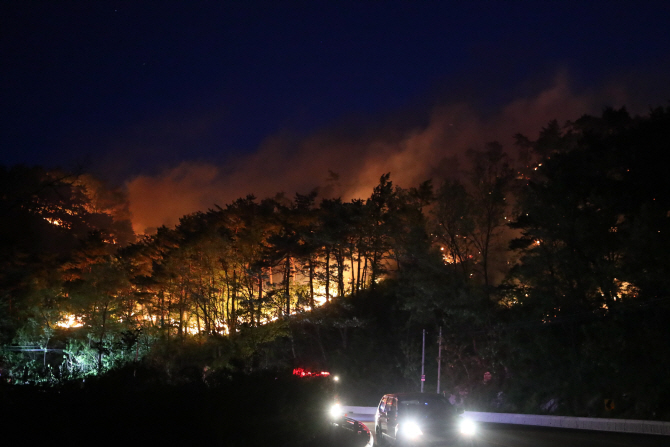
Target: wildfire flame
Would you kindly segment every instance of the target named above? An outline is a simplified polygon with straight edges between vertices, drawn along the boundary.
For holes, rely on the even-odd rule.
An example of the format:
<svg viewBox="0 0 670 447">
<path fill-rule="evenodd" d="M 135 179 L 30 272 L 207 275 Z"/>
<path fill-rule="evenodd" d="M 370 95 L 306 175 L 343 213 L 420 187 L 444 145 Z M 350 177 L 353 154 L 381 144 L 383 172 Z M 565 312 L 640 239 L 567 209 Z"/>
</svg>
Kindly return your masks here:
<svg viewBox="0 0 670 447">
<path fill-rule="evenodd" d="M 82 327 L 83 323 L 74 316 L 76 315 L 71 314 L 67 314 L 62 317 L 62 319 L 57 324 L 57 326 L 64 328 L 73 328 Z"/>
</svg>

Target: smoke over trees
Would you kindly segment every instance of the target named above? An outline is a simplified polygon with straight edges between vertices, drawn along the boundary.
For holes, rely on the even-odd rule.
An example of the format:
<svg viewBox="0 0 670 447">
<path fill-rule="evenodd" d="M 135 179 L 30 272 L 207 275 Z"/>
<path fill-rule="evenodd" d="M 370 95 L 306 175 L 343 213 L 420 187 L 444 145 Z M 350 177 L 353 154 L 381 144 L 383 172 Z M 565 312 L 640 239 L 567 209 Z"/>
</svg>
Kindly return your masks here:
<svg viewBox="0 0 670 447">
<path fill-rule="evenodd" d="M 2 332 L 10 378 L 53 381 L 96 374 L 123 363 L 154 362 L 175 377 L 200 377 L 187 367 L 248 371 L 309 366 L 347 371 L 354 383 L 378 393 L 384 387 L 412 387 L 416 382 L 414 349 L 419 328 L 445 329 L 444 382 L 447 389 L 476 389 L 484 371 L 492 373 L 496 389 L 506 397 L 495 401 L 481 393 L 471 404 L 530 412 L 545 399 L 556 398 L 565 414 L 601 414 L 588 402 L 599 396 L 628 396 L 621 413 L 647 417 L 670 414 L 663 403 L 664 369 L 670 356 L 663 342 L 663 317 L 668 315 L 668 183 L 657 157 L 670 148 L 670 109 L 659 108 L 642 117 L 632 117 L 624 110 L 607 110 L 600 116 L 586 116 L 562 126 L 551 121 L 535 140 L 518 135 L 516 152 L 524 156 L 513 161 L 499 142 L 469 151 L 469 168 L 457 178 L 439 178 L 406 188 L 395 184 L 391 173 L 383 174 L 365 199 L 344 200 L 311 193 L 260 198 L 249 196 L 182 217 L 177 225 L 133 241 L 122 197 L 90 179 L 19 167 L 2 169 Z M 44 350 L 41 359 L 10 347 L 31 346 Z M 631 368 L 643 363 L 648 374 L 640 380 Z M 643 396 L 644 385 L 658 391 L 653 399 Z"/>
</svg>

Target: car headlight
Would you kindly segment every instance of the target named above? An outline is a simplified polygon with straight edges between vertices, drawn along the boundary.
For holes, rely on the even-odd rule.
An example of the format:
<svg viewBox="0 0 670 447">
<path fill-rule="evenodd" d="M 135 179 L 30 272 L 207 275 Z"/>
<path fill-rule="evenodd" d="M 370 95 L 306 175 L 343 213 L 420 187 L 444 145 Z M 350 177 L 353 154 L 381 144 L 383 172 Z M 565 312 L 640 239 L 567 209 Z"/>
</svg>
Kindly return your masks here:
<svg viewBox="0 0 670 447">
<path fill-rule="evenodd" d="M 336 418 L 342 415 L 342 410 L 340 405 L 338 404 L 334 404 L 330 409 L 330 413 L 331 417 Z"/>
<path fill-rule="evenodd" d="M 460 421 L 459 426 L 460 431 L 462 435 L 470 436 L 474 435 L 476 431 L 476 424 L 470 419 L 465 418 Z"/>
<path fill-rule="evenodd" d="M 412 421 L 409 421 L 402 424 L 400 428 L 403 435 L 409 438 L 415 439 L 423 434 L 418 424 Z"/>
</svg>

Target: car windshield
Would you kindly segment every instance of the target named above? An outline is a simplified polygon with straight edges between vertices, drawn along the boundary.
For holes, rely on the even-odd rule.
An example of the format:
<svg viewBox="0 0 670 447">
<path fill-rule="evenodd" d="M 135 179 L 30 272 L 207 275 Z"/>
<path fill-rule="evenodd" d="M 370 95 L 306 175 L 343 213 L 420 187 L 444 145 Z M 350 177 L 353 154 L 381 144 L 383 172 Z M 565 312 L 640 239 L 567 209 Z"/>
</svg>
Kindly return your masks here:
<svg viewBox="0 0 670 447">
<path fill-rule="evenodd" d="M 399 414 L 428 418 L 437 418 L 442 419 L 454 413 L 452 405 L 447 401 L 439 396 L 435 396 L 425 395 L 427 396 L 411 397 L 399 400 Z"/>
</svg>

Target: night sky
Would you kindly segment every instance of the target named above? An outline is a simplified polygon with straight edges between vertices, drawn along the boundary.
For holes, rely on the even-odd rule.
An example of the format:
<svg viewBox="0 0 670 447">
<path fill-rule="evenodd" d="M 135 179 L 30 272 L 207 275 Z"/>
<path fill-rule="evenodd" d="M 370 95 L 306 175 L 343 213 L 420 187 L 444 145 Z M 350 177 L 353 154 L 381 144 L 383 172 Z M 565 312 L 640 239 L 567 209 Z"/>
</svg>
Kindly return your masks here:
<svg viewBox="0 0 670 447">
<path fill-rule="evenodd" d="M 252 1 L 9 1 L 0 4 L 0 164 L 33 164 L 70 169 L 80 167 L 128 191 L 137 229 L 175 222 L 179 215 L 252 192 L 262 195 L 285 189 L 289 194 L 325 183 L 329 168 L 342 176 L 337 194 L 354 195 L 370 186 L 387 170 L 405 183 L 436 174 L 426 167 L 445 166 L 452 155 L 494 139 L 506 142 L 516 132 L 535 132 L 550 119 L 574 119 L 585 113 L 599 113 L 605 106 L 627 106 L 633 113 L 644 113 L 652 106 L 667 105 L 670 97 L 670 3 L 666 1 L 462 1 L 303 1 L 256 2 Z M 171 205 L 157 205 L 170 196 Z"/>
</svg>

